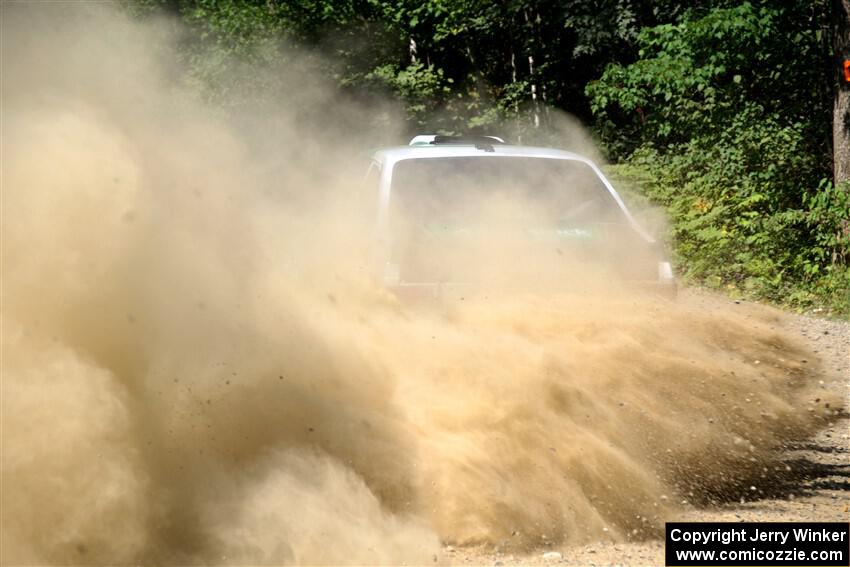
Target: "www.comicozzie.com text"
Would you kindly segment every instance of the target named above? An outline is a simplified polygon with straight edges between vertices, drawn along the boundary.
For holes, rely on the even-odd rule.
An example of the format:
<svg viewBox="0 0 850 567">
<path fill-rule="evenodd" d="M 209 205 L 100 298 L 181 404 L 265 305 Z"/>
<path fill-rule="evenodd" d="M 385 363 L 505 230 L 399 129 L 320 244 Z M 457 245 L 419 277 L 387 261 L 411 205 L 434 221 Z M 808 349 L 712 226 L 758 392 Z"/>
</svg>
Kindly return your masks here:
<svg viewBox="0 0 850 567">
<path fill-rule="evenodd" d="M 786 544 L 790 538 L 792 534 L 795 542 L 834 542 L 846 541 L 846 532 L 838 530 L 813 530 L 809 528 L 794 529 L 790 531 L 786 530 L 754 529 L 743 528 L 728 530 L 717 529 L 708 531 L 692 531 L 675 528 L 670 533 L 671 541 L 682 541 L 696 543 L 708 543 L 715 542 L 726 544 L 733 542 L 756 541 L 771 541 Z"/>
</svg>

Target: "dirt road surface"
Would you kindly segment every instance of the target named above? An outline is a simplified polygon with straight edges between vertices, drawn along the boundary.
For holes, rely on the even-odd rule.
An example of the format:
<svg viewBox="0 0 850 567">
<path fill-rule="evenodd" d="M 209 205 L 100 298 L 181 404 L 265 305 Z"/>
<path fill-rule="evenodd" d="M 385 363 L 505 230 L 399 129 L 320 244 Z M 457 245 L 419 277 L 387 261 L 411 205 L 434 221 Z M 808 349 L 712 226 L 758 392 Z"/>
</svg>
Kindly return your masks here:
<svg viewBox="0 0 850 567">
<path fill-rule="evenodd" d="M 822 359 L 824 371 L 838 380 L 824 379 L 823 388 L 839 394 L 846 403 L 842 418 L 808 441 L 791 448 L 782 456 L 785 472 L 767 480 L 764 496 L 747 501 L 706 509 L 685 506 L 682 513 L 672 521 L 731 522 L 826 521 L 850 521 L 850 415 L 846 410 L 850 405 L 850 322 L 826 320 L 815 315 L 789 315 L 784 327 L 807 342 Z M 616 565 L 664 565 L 664 544 L 661 539 L 637 543 L 599 541 L 581 546 L 556 546 L 544 547 L 527 554 L 504 552 L 495 547 L 455 548 L 450 546 L 444 547 L 444 557 L 452 565 L 570 565 L 593 566 Z M 746 315 L 751 307 L 744 301 L 735 301 L 703 292 L 687 290 L 678 300 L 707 309 L 734 307 Z"/>
</svg>

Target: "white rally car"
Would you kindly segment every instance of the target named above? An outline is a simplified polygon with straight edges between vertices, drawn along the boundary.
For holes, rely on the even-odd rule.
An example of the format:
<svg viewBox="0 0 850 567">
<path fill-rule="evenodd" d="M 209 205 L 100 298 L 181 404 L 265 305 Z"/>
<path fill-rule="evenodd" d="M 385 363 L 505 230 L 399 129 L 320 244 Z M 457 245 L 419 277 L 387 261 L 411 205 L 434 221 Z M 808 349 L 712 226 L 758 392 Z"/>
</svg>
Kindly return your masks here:
<svg viewBox="0 0 850 567">
<path fill-rule="evenodd" d="M 501 276 L 519 274 L 567 280 L 584 266 L 603 264 L 627 281 L 657 289 L 667 295 L 675 295 L 676 283 L 663 246 L 639 225 L 600 168 L 586 157 L 557 149 L 512 145 L 494 136 L 463 136 L 417 135 L 408 146 L 385 148 L 373 152 L 363 196 L 367 214 L 373 217 L 375 272 L 383 284 L 401 296 L 438 297 L 455 287 L 487 284 Z M 550 270 L 568 260 L 573 262 L 566 271 Z"/>
</svg>

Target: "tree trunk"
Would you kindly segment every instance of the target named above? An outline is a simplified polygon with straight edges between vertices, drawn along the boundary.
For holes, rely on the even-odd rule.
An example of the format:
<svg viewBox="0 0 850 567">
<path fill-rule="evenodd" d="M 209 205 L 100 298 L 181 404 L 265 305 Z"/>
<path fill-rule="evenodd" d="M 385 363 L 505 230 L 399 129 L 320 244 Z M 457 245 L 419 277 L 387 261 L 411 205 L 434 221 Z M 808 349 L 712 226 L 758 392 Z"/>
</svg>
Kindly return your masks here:
<svg viewBox="0 0 850 567">
<path fill-rule="evenodd" d="M 409 48 L 409 55 L 411 64 L 416 64 L 417 62 L 418 49 L 417 44 L 413 36 L 410 36 L 408 50 Z"/>
<path fill-rule="evenodd" d="M 833 0 L 834 47 L 836 66 L 836 85 L 833 115 L 833 141 L 834 181 L 835 185 L 845 182 L 850 182 L 850 83 L 845 76 L 844 62 L 850 60 L 850 0 Z"/>
<path fill-rule="evenodd" d="M 542 54 L 544 61 L 547 59 L 547 46 L 544 40 L 542 30 L 542 19 L 539 12 L 537 12 L 535 18 L 535 31 L 537 39 L 536 43 L 537 43 L 538 52 Z M 544 115 L 547 123 L 549 122 L 549 108 L 545 81 L 541 83 L 541 96 Z"/>
<path fill-rule="evenodd" d="M 529 73 L 532 79 L 530 90 L 533 108 L 533 123 L 535 128 L 539 128 L 540 124 L 540 117 L 538 100 L 537 89 L 537 85 L 534 81 L 534 59 L 532 55 L 528 55 L 528 59 Z"/>
<path fill-rule="evenodd" d="M 535 128 L 539 128 L 540 124 L 540 117 L 537 90 L 537 85 L 535 81 L 534 60 L 533 52 L 535 51 L 536 45 L 534 45 L 530 50 L 531 52 L 528 56 L 528 63 L 530 87 L 530 92 L 532 104 L 533 120 L 533 124 Z M 527 10 L 524 10 L 524 17 L 527 28 L 529 28 L 532 33 L 532 38 L 536 39 L 534 33 L 533 24 L 531 21 Z"/>
<path fill-rule="evenodd" d="M 513 41 L 511 38 L 510 49 L 510 56 L 511 78 L 512 86 L 515 86 L 517 82 L 517 70 L 515 53 L 514 48 Z M 514 94 L 513 107 L 514 116 L 519 117 L 519 100 Z"/>
</svg>

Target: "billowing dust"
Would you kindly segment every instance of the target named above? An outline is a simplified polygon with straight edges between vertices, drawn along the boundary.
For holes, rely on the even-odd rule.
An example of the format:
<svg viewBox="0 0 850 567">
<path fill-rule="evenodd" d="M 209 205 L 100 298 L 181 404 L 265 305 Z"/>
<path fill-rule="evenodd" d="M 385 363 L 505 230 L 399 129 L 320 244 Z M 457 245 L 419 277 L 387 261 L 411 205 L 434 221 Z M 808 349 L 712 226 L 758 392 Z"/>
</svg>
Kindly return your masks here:
<svg viewBox="0 0 850 567">
<path fill-rule="evenodd" d="M 2 563 L 129 564 L 430 563 L 439 559 L 440 542 L 494 544 L 528 549 L 549 542 L 581 542 L 607 534 L 624 540 L 654 537 L 683 500 L 702 506 L 751 494 L 769 484 L 781 446 L 808 436 L 834 411 L 811 391 L 821 374 L 814 356 L 781 332 L 779 315 L 767 309 L 756 319 L 687 310 L 676 302 L 626 291 L 615 284 L 584 286 L 568 293 L 507 291 L 473 294 L 430 307 L 404 303 L 369 279 L 368 227 L 355 219 L 351 199 L 365 171 L 358 132 L 335 144 L 355 103 L 336 98 L 317 81 L 293 75 L 292 97 L 231 120 L 210 109 L 179 84 L 171 25 L 134 23 L 97 5 L 76 3 L 3 4 L 2 541 Z M 327 123 L 318 120 L 310 100 L 327 106 Z M 592 272 L 574 267 L 576 281 Z"/>
</svg>

